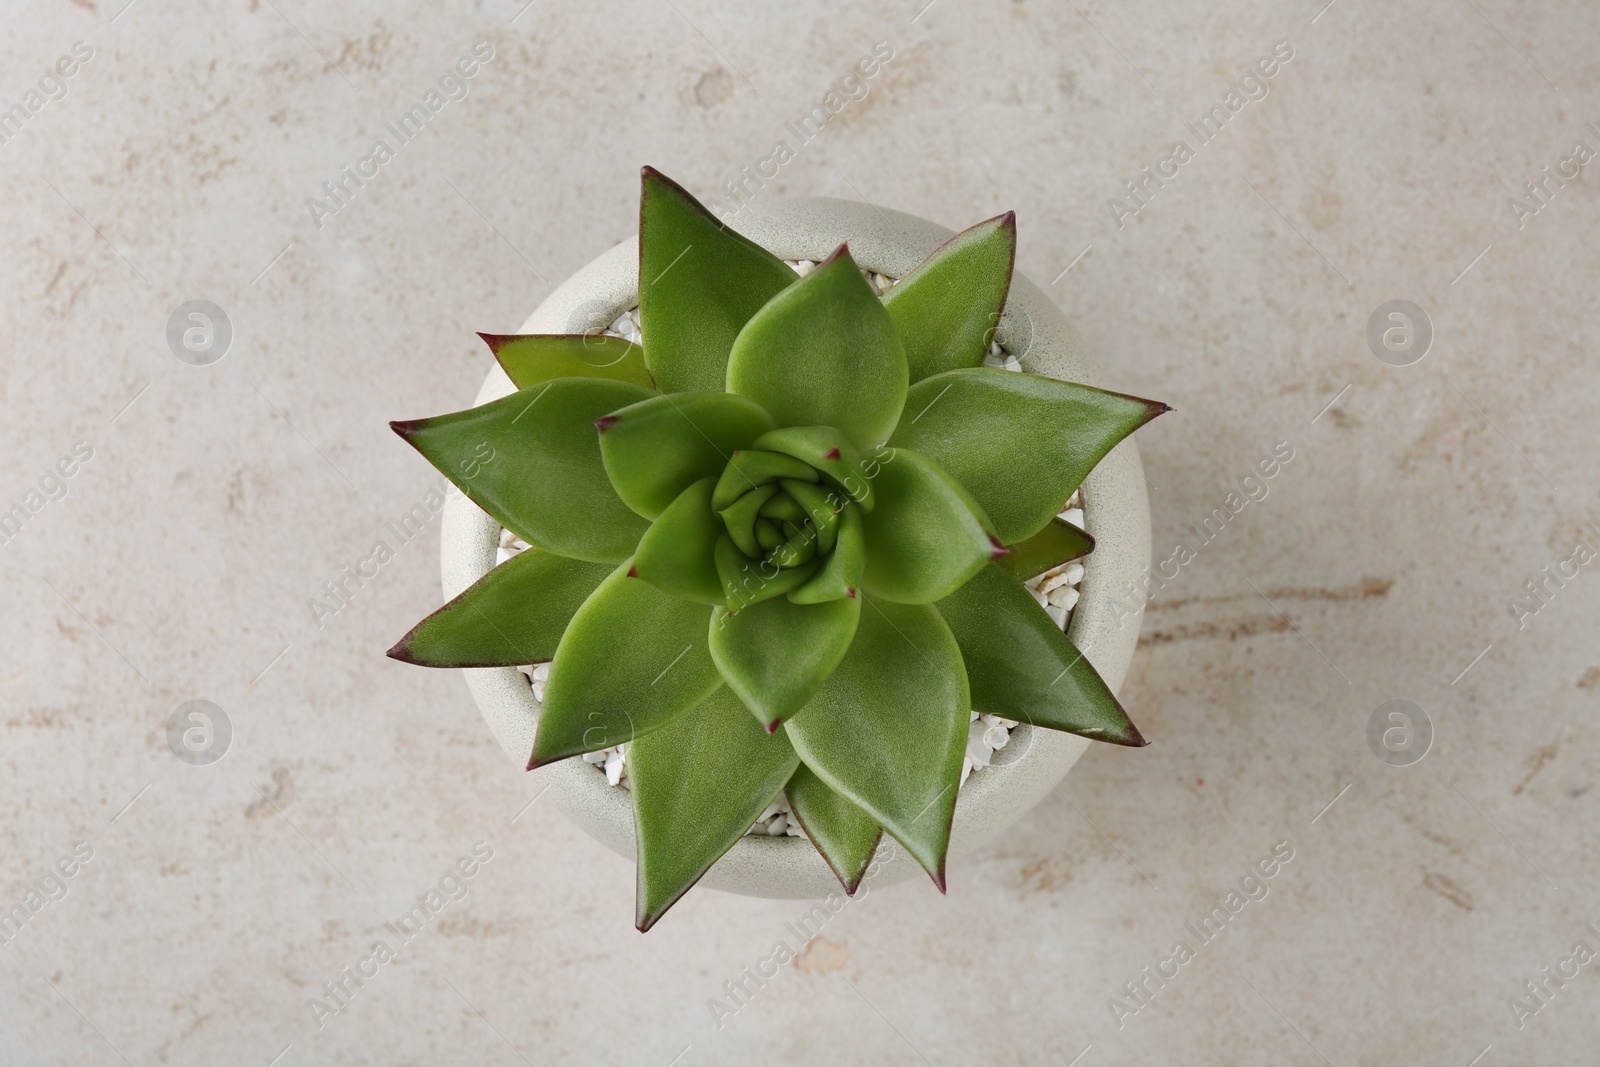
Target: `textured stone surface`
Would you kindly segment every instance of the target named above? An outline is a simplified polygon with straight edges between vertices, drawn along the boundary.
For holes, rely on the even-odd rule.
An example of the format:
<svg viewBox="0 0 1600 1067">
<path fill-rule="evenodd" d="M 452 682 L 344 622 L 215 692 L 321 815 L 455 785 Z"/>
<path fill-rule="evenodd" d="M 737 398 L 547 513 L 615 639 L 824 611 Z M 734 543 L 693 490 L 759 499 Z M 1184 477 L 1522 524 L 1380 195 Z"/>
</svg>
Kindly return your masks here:
<svg viewBox="0 0 1600 1067">
<path fill-rule="evenodd" d="M 1305 1064 L 1587 1063 L 1600 1032 L 1592 964 L 1517 1025 L 1508 1002 L 1595 932 L 1600 585 L 1587 566 L 1518 624 L 1511 604 L 1541 567 L 1568 559 L 1595 514 L 1595 195 L 1587 175 L 1533 201 L 1523 186 L 1600 139 L 1592 4 L 1246 4 L 1225 9 L 1165 2 L 752 5 L 503 2 L 469 4 L 26 0 L 0 35 L 0 106 L 19 104 L 79 39 L 95 51 L 4 143 L 0 343 L 7 510 L 81 441 L 93 452 L 1 548 L 1 905 L 20 902 L 81 841 L 94 853 L 0 948 L 0 1059 L 17 1063 L 582 1063 L 919 1062 Z M 649 161 L 711 201 L 748 164 L 778 175 L 752 191 L 869 199 L 956 227 L 1015 207 L 1022 268 L 1066 310 L 1115 385 L 1177 406 L 1142 434 L 1158 562 L 1183 538 L 1199 548 L 1153 601 L 1123 696 L 1153 746 L 1136 752 L 1096 747 L 1011 836 L 952 868 L 948 899 L 915 880 L 850 904 L 719 1027 L 707 1002 L 797 934 L 801 903 L 693 893 L 646 938 L 632 931 L 632 868 L 549 808 L 497 748 L 457 674 L 403 668 L 381 652 L 438 599 L 437 517 L 407 543 L 387 528 L 436 483 L 384 424 L 470 402 L 486 366 L 474 330 L 507 331 L 561 279 L 634 229 L 637 166 Z M 307 1005 L 482 839 L 494 857 L 320 1029 Z M 1433 749 L 1413 766 L 1387 766 L 1368 749 L 1368 718 L 1391 699 L 1414 700 L 1432 720 Z M 1374 308 L 1402 298 L 1432 317 L 1432 350 L 1411 367 L 1380 363 L 1364 338 Z M 192 298 L 225 308 L 234 340 L 213 366 L 180 363 L 164 339 L 170 312 Z M 168 749 L 168 716 L 194 698 L 223 707 L 234 734 L 222 761 L 193 767 Z M 385 129 L 480 40 L 495 57 L 405 145 Z M 1188 931 L 1279 841 L 1295 854 L 1209 945 Z M 1280 39 L 1295 53 L 1207 145 L 1189 129 Z M 881 40 L 895 54 L 807 144 L 791 128 Z M 383 138 L 395 156 L 319 227 L 305 201 Z M 1198 525 L 1280 441 L 1295 456 L 1205 544 Z M 320 627 L 306 603 L 383 540 L 394 556 Z M 1193 155 L 1118 223 L 1107 201 L 1183 139 Z M 1182 938 L 1197 951 L 1163 987 L 1144 977 Z M 1151 1003 L 1116 1023 L 1108 1001 L 1139 979 Z"/>
</svg>

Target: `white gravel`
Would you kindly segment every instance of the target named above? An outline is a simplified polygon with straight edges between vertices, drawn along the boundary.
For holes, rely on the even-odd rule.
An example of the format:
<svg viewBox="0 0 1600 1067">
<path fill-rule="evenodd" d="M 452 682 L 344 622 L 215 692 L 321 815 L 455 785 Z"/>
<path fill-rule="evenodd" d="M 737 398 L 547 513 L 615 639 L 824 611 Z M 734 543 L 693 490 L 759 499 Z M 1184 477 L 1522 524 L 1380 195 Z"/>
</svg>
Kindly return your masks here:
<svg viewBox="0 0 1600 1067">
<path fill-rule="evenodd" d="M 1048 570 L 1023 584 L 1063 631 L 1068 629 L 1085 569 L 1080 562 L 1073 561 Z M 971 772 L 990 767 L 997 753 L 1006 747 L 1017 721 L 972 711 L 960 783 L 964 784 Z M 749 830 L 747 835 L 805 837 L 797 821 L 792 818 L 786 794 L 780 794 Z M 582 755 L 581 759 L 605 774 L 609 785 L 627 787 L 626 744 Z M 621 313 L 602 333 L 641 343 L 637 307 Z M 517 668 L 529 679 L 535 701 L 542 704 L 550 664 L 544 663 Z M 1005 351 L 997 342 L 992 342 L 984 365 L 1020 372 L 1022 368 L 1016 356 Z M 497 565 L 530 547 L 503 528 L 496 557 Z M 1074 492 L 1059 517 L 1082 528 L 1085 519 L 1078 493 Z M 894 284 L 894 280 L 871 272 L 863 272 L 880 295 Z M 788 261 L 802 277 L 817 266 L 814 261 Z"/>
</svg>

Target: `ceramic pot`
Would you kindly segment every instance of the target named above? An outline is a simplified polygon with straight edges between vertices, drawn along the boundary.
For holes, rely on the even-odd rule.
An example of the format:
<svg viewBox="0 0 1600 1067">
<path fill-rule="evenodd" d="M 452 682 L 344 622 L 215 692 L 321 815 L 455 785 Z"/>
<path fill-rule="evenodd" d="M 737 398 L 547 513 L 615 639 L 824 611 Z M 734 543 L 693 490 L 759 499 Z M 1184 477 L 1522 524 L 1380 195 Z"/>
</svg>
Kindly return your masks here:
<svg viewBox="0 0 1600 1067">
<path fill-rule="evenodd" d="M 1148 501 L 1138 449 L 1131 438 L 1120 443 L 1083 481 L 1081 494 L 1087 530 L 1097 541 L 1089 557 L 1067 633 L 1113 690 L 1119 689 L 1136 646 L 1141 615 L 1120 613 L 1119 604 L 1151 559 Z M 892 278 L 902 277 L 953 232 L 921 218 L 860 203 L 826 198 L 774 198 L 746 205 L 728 224 L 784 259 L 820 261 L 846 241 L 860 266 Z M 949 851 L 952 859 L 996 838 L 1051 790 L 1091 743 L 1081 737 L 1022 724 L 989 768 L 975 770 L 959 792 Z M 582 268 L 546 298 L 521 327 L 522 333 L 579 333 L 599 331 L 638 301 L 638 239 L 630 237 Z M 841 887 L 811 843 L 799 837 L 746 836 L 715 865 L 699 884 L 742 894 L 778 898 L 820 898 Z M 1019 273 L 1013 277 L 1008 304 L 995 335 L 1004 348 L 1019 357 L 1025 371 L 1091 385 L 1107 385 L 1066 319 L 1042 291 Z M 549 798 L 590 834 L 630 860 L 635 855 L 631 799 L 627 789 L 610 786 L 598 767 L 573 758 L 530 772 L 549 784 Z M 513 668 L 464 669 L 472 694 L 499 743 L 520 769 L 527 764 L 540 711 L 526 677 Z M 500 526 L 463 496 L 451 493 L 442 520 L 442 574 L 445 597 L 453 598 L 494 566 Z M 893 862 L 878 865 L 870 877 L 875 888 L 922 874 L 901 849 Z M 474 403 L 481 404 L 508 395 L 515 387 L 494 364 Z"/>
</svg>

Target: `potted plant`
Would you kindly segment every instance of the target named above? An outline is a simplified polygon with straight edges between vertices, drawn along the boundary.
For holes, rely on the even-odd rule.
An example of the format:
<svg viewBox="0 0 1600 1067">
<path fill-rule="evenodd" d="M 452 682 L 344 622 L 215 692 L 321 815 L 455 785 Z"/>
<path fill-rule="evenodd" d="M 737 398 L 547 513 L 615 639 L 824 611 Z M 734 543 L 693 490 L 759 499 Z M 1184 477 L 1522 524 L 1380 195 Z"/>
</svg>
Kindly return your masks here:
<svg viewBox="0 0 1600 1067">
<path fill-rule="evenodd" d="M 1145 742 L 1115 699 L 1137 633 L 1109 605 L 1148 560 L 1148 515 L 1135 451 L 1120 447 L 1127 471 L 1084 484 L 1111 450 L 1166 405 L 1023 371 L 1029 361 L 1071 362 L 1071 331 L 1028 285 L 1015 321 L 1015 223 L 1011 213 L 973 226 L 929 251 L 929 223 L 812 199 L 741 219 L 769 248 L 715 218 L 681 187 L 646 167 L 638 239 L 610 252 L 564 285 L 516 336 L 485 336 L 499 363 L 478 406 L 392 426 L 470 499 L 447 507 L 443 567 L 452 600 L 406 634 L 389 655 L 421 666 L 465 668 L 487 718 L 508 752 L 551 777 L 564 806 L 611 846 L 636 848 L 638 927 L 644 931 L 732 849 L 727 888 L 811 896 L 826 868 L 855 893 L 885 831 L 943 888 L 959 795 L 977 830 L 1002 828 L 1051 787 L 1085 745 L 1082 738 L 1138 747 Z M 1082 557 L 1094 538 L 1057 516 L 1082 486 L 1088 528 L 1117 542 L 1080 647 L 1061 629 L 1066 610 L 1024 583 Z M 983 804 L 965 805 L 964 756 L 978 714 L 1027 739 Z M 746 836 L 780 798 L 804 839 Z M 571 756 L 626 751 L 627 791 Z M 636 303 L 640 343 L 596 331 Z M 502 528 L 528 548 L 495 566 Z M 519 667 L 547 663 L 539 702 Z"/>
</svg>

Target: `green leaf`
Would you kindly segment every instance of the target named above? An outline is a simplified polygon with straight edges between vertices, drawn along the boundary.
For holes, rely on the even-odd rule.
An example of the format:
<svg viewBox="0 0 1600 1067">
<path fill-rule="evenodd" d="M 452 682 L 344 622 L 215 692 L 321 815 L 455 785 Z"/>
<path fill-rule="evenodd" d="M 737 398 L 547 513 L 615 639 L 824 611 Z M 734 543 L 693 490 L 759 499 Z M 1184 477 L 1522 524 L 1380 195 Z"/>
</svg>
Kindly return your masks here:
<svg viewBox="0 0 1600 1067">
<path fill-rule="evenodd" d="M 861 511 L 857 506 L 847 505 L 841 514 L 836 543 L 816 575 L 789 594 L 789 600 L 798 604 L 822 603 L 842 597 L 854 598 L 861 585 L 866 562 L 866 549 Z"/>
<path fill-rule="evenodd" d="M 627 760 L 637 839 L 637 927 L 646 932 L 696 881 L 749 830 L 757 818 L 775 799 L 798 765 L 798 758 L 784 732 L 769 736 L 754 722 L 736 696 L 722 688 L 696 708 L 628 745 Z"/>
<path fill-rule="evenodd" d="M 753 559 L 741 552 L 729 536 L 725 535 L 717 542 L 714 557 L 729 611 L 739 611 L 749 606 L 791 591 L 809 580 L 819 570 L 820 562 L 814 559 L 793 567 L 778 569 L 773 562 Z"/>
<path fill-rule="evenodd" d="M 520 389 L 562 377 L 593 377 L 628 381 L 652 389 L 654 384 L 646 368 L 642 348 L 622 338 L 596 334 L 578 335 L 494 335 L 480 333 L 511 381 Z"/>
<path fill-rule="evenodd" d="M 647 166 L 643 169 L 640 214 L 640 321 L 642 334 L 650 340 L 644 359 L 662 391 L 723 390 L 730 351 L 742 327 L 773 297 L 798 280 L 794 270 L 772 254 L 720 222 L 679 185 Z"/>
<path fill-rule="evenodd" d="M 810 426 L 805 427 L 786 427 L 769 432 L 758 439 L 753 447 L 784 454 L 800 460 L 820 474 L 843 493 L 845 497 L 858 503 L 867 511 L 872 510 L 875 502 L 871 484 L 882 457 L 875 450 L 871 459 L 864 459 L 842 432 L 830 426 Z"/>
<path fill-rule="evenodd" d="M 862 517 L 866 559 L 860 587 L 880 598 L 905 603 L 930 603 L 950 594 L 1002 550 L 981 507 L 976 504 L 969 493 L 930 459 L 910 449 L 898 448 L 883 463 L 875 483 L 879 507 Z"/>
<path fill-rule="evenodd" d="M 805 520 L 806 514 L 801 505 L 788 494 L 785 483 L 808 486 L 812 483 L 804 483 L 791 479 L 782 479 L 779 487 L 785 489 L 782 493 L 770 499 L 759 509 L 758 514 L 779 523 L 799 523 Z"/>
<path fill-rule="evenodd" d="M 785 788 L 793 816 L 841 882 L 847 894 L 855 894 L 884 832 L 877 822 L 863 810 L 829 787 L 803 764 L 799 764 Z"/>
<path fill-rule="evenodd" d="M 896 323 L 905 347 L 910 379 L 914 383 L 942 371 L 980 366 L 1007 299 L 1015 258 L 1016 228 L 1014 212 L 1008 212 L 958 233 L 904 276 L 884 296 L 882 301 Z"/>
<path fill-rule="evenodd" d="M 1146 743 L 1099 674 L 1028 592 L 996 566 L 989 566 L 954 594 L 936 605 L 957 640 L 965 663 L 974 710 L 1115 744 L 1137 747 Z"/>
<path fill-rule="evenodd" d="M 837 666 L 850 647 L 860 615 L 860 602 L 850 597 L 817 604 L 797 604 L 776 596 L 734 612 L 714 611 L 708 636 L 711 655 L 727 684 L 769 732 L 807 703 Z"/>
<path fill-rule="evenodd" d="M 713 506 L 720 511 L 727 509 L 743 496 L 758 488 L 787 478 L 814 482 L 819 480 L 819 475 L 806 464 L 789 456 L 770 451 L 746 450 L 734 453 L 720 477 L 713 499 Z"/>
<path fill-rule="evenodd" d="M 844 501 L 820 485 L 785 478 L 780 483 L 781 488 L 800 505 L 803 512 L 811 521 L 815 529 L 819 554 L 831 552 L 836 541 L 841 512 L 844 505 Z"/>
<path fill-rule="evenodd" d="M 708 477 L 688 486 L 641 538 L 633 563 L 636 576 L 671 595 L 709 605 L 723 604 L 725 599 L 714 556 L 715 546 L 725 530 L 722 520 L 711 508 L 711 496 L 716 479 Z"/>
<path fill-rule="evenodd" d="M 578 559 L 612 564 L 628 557 L 648 524 L 619 499 L 605 471 L 592 421 L 604 414 L 651 395 L 649 390 L 629 382 L 587 378 L 565 378 L 547 382 L 468 410 L 427 419 L 390 423 L 391 427 L 484 510 L 532 546 Z"/>
<path fill-rule="evenodd" d="M 1084 531 L 1060 518 L 1052 520 L 1033 536 L 1008 547 L 1008 554 L 995 562 L 1000 569 L 1018 581 L 1025 581 L 1068 561 L 1085 556 L 1093 550 L 1095 539 Z"/>
<path fill-rule="evenodd" d="M 391 658 L 428 667 L 470 667 L 517 666 L 549 660 L 574 613 L 613 568 L 609 565 L 584 562 L 530 548 L 497 566 L 441 608 L 420 622 L 387 653 Z"/>
<path fill-rule="evenodd" d="M 800 527 L 792 523 L 785 523 L 783 529 L 788 538 L 784 543 L 772 552 L 769 558 L 781 567 L 788 568 L 798 567 L 816 558 L 817 536 L 814 530 Z"/>
<path fill-rule="evenodd" d="M 906 605 L 867 599 L 851 649 L 814 699 L 784 725 L 800 759 L 830 787 L 867 812 L 907 849 L 943 891 L 945 859 L 971 710 L 966 673 L 958 646 L 938 612 L 928 605 Z"/>
<path fill-rule="evenodd" d="M 719 512 L 728 533 L 741 553 L 748 557 L 758 557 L 764 555 L 765 550 L 779 543 L 779 537 L 775 526 L 770 523 L 760 527 L 759 508 L 780 490 L 778 484 L 770 483 L 747 492 Z M 771 531 L 771 545 L 763 544 L 769 538 L 762 536 Z M 713 506 L 718 502 L 714 491 Z M 719 482 L 718 489 L 724 483 Z"/>
<path fill-rule="evenodd" d="M 771 413 L 779 426 L 833 426 L 844 432 L 860 451 L 882 444 L 894 429 L 906 397 L 907 373 L 903 348 L 891 317 L 843 245 L 811 273 L 764 305 L 741 330 L 728 360 L 726 384 L 728 391 L 753 399 Z"/>
<path fill-rule="evenodd" d="M 553 658 L 529 769 L 574 755 L 614 746 L 657 728 L 705 700 L 722 682 L 707 648 L 707 607 L 674 597 L 629 574 L 631 560 L 615 569 L 577 611 L 561 640 Z"/>
<path fill-rule="evenodd" d="M 702 478 L 722 474 L 733 453 L 745 448 L 774 425 L 770 415 L 753 402 L 719 391 L 658 395 L 613 412 L 596 420 L 605 468 L 619 496 L 635 511 L 647 518 L 656 519 L 685 488 Z"/>
<path fill-rule="evenodd" d="M 1070 495 L 1107 452 L 1135 429 L 1171 408 L 1164 404 L 1048 378 L 997 369 L 981 368 L 945 372 L 917 383 L 908 394 L 905 419 L 894 433 L 892 444 L 916 449 L 937 461 L 974 496 L 988 514 L 1002 543 L 1011 544 L 1034 535 L 1060 511 Z"/>
</svg>

